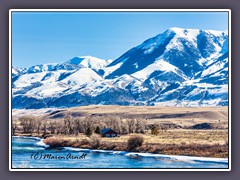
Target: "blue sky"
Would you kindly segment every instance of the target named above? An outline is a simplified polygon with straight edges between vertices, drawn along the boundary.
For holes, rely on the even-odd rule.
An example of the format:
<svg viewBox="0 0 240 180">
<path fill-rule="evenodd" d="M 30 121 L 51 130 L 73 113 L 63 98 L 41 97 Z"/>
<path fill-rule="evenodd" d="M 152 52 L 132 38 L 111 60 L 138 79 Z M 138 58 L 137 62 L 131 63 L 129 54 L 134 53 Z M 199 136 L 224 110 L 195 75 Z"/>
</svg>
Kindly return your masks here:
<svg viewBox="0 0 240 180">
<path fill-rule="evenodd" d="M 57 63 L 66 61 L 76 56 L 82 56 L 89 55 L 104 59 L 116 59 L 128 50 L 135 46 L 140 44 L 147 39 L 163 32 L 167 29 L 172 27 L 205 29 L 214 30 L 219 30 L 224 31 L 228 29 L 228 12 L 142 12 L 69 12 L 13 12 L 12 19 L 12 61 L 14 66 L 21 67 L 29 67 L 33 65 L 47 63 Z"/>
</svg>

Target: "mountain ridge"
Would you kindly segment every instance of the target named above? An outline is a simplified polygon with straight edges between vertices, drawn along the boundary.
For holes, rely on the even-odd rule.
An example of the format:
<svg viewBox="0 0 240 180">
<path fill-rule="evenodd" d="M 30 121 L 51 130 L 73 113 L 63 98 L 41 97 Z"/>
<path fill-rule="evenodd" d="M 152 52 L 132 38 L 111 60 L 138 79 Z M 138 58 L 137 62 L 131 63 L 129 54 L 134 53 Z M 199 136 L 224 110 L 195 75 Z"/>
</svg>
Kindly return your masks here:
<svg viewBox="0 0 240 180">
<path fill-rule="evenodd" d="M 152 105 L 187 106 L 215 106 L 228 105 L 228 36 L 227 32 L 209 30 L 189 29 L 176 28 L 171 28 L 156 36 L 146 40 L 141 44 L 129 50 L 114 61 L 101 59 L 89 56 L 79 56 L 59 64 L 49 64 L 33 66 L 29 68 L 21 69 L 14 67 L 12 68 L 13 108 L 32 108 L 55 107 L 69 107 L 81 105 L 99 104 L 114 105 Z M 18 102 L 22 102 L 21 107 Z"/>
</svg>

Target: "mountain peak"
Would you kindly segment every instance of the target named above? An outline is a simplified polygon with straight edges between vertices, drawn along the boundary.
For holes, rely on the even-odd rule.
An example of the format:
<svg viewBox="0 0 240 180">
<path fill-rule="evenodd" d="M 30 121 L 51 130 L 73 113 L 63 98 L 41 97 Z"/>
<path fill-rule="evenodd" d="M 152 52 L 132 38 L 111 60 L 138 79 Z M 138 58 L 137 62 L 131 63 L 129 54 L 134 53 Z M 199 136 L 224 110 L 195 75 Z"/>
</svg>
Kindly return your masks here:
<svg viewBox="0 0 240 180">
<path fill-rule="evenodd" d="M 171 27 L 173 28 L 170 28 L 164 32 L 166 32 L 170 33 L 168 32 L 174 33 L 178 36 L 181 37 L 194 36 L 198 35 L 201 30 L 197 29 L 189 29 L 191 28 L 186 29 L 175 27 Z"/>
<path fill-rule="evenodd" d="M 65 64 L 79 65 L 80 66 L 87 68 L 100 69 L 106 67 L 106 65 L 109 63 L 105 60 L 101 59 L 91 56 L 77 56 L 79 57 L 75 57 L 65 62 Z"/>
<path fill-rule="evenodd" d="M 89 56 L 77 56 L 65 62 L 66 63 L 75 65 L 79 65 L 82 61 L 88 59 L 86 60 L 95 59 L 95 57 Z"/>
<path fill-rule="evenodd" d="M 200 33 L 200 32 L 204 32 L 208 34 L 213 34 L 211 35 L 217 36 L 228 35 L 228 31 L 226 30 L 227 31 L 211 30 L 205 30 L 199 29 L 189 28 L 183 29 L 185 28 L 173 27 L 170 28 L 164 32 L 173 32 L 179 36 L 183 37 L 189 35 L 193 34 L 196 35 Z"/>
<path fill-rule="evenodd" d="M 119 105 L 160 105 L 189 106 L 205 106 L 228 105 L 228 37 L 226 33 L 220 31 L 191 29 L 185 29 L 173 27 L 160 34 L 145 41 L 141 44 L 129 50 L 113 62 L 89 56 L 83 56 L 75 57 L 54 67 L 41 65 L 28 69 L 27 73 L 18 72 L 18 68 L 12 67 L 13 108 L 32 108 L 72 106 L 96 104 Z"/>
<path fill-rule="evenodd" d="M 182 28 L 176 27 L 172 27 L 167 30 L 168 31 L 179 32 L 185 30 Z"/>
</svg>

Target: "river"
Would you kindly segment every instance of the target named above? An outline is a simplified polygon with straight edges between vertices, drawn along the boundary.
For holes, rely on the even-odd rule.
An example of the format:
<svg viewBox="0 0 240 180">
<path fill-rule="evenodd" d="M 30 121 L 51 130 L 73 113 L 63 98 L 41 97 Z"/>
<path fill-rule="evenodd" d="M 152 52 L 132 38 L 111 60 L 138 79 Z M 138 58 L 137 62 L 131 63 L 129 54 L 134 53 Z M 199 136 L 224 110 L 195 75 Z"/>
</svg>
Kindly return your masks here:
<svg viewBox="0 0 240 180">
<path fill-rule="evenodd" d="M 12 168 L 34 168 L 38 169 L 51 168 L 67 168 L 71 169 L 102 168 L 156 168 L 167 169 L 171 168 L 175 169 L 182 168 L 194 168 L 201 169 L 205 168 L 216 169 L 228 168 L 228 160 L 223 158 L 206 158 L 186 156 L 171 156 L 155 154 L 145 153 L 132 153 L 120 151 L 113 151 L 95 150 L 75 148 L 71 148 L 51 149 L 47 148 L 40 138 L 28 137 L 12 137 Z"/>
</svg>

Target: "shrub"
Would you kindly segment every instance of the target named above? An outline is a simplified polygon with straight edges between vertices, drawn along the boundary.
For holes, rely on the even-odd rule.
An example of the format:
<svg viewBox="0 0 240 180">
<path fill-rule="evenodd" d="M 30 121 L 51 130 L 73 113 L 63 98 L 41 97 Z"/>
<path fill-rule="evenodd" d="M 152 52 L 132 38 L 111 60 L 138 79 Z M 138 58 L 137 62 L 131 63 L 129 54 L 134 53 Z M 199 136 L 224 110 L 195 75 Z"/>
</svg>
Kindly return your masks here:
<svg viewBox="0 0 240 180">
<path fill-rule="evenodd" d="M 90 143 L 89 139 L 82 139 L 80 142 L 81 145 L 86 145 L 90 144 Z"/>
<path fill-rule="evenodd" d="M 62 147 L 66 146 L 65 143 L 67 143 L 63 140 L 59 138 L 50 137 L 45 139 L 44 138 L 44 142 L 47 146 L 48 145 L 52 148 Z"/>
<path fill-rule="evenodd" d="M 139 147 L 142 146 L 144 140 L 142 136 L 138 135 L 133 135 L 135 136 L 131 136 L 128 140 L 128 150 L 134 150 Z"/>
<path fill-rule="evenodd" d="M 157 126 L 153 126 L 151 129 L 151 134 L 156 136 L 157 135 L 159 134 L 159 128 Z"/>
<path fill-rule="evenodd" d="M 90 138 L 91 142 L 92 148 L 98 148 L 101 144 L 101 139 L 100 135 L 96 134 L 93 134 L 93 136 L 92 134 Z"/>
<path fill-rule="evenodd" d="M 88 127 L 86 131 L 86 134 L 89 138 L 92 134 L 92 131 L 90 127 Z"/>
<path fill-rule="evenodd" d="M 157 145 L 153 145 L 149 150 L 150 153 L 160 153 L 161 151 L 161 150 Z"/>
<path fill-rule="evenodd" d="M 115 150 L 113 149 L 117 147 L 116 146 L 115 143 L 103 142 L 102 144 L 101 142 L 100 149 L 107 150 Z"/>
</svg>

